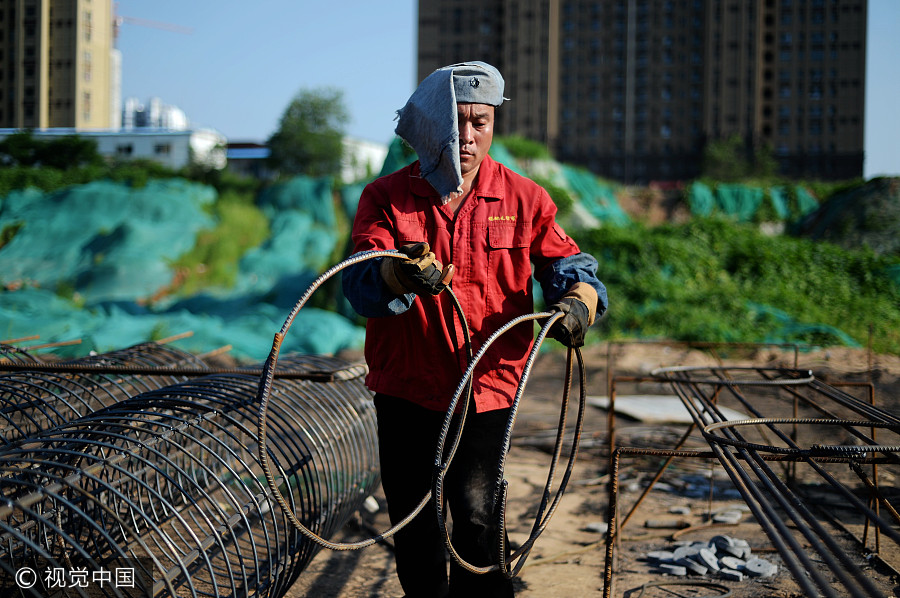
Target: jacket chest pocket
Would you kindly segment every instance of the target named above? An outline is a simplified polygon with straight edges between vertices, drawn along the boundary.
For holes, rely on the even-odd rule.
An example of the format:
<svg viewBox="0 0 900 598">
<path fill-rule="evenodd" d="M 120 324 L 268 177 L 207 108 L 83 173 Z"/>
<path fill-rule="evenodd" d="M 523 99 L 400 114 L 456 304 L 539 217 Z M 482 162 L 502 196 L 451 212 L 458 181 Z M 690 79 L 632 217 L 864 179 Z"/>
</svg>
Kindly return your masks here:
<svg viewBox="0 0 900 598">
<path fill-rule="evenodd" d="M 530 225 L 490 224 L 488 227 L 488 245 L 491 250 L 526 248 L 530 246 L 531 229 Z"/>
<path fill-rule="evenodd" d="M 486 268 L 484 273 L 485 279 L 487 313 L 507 312 L 516 315 L 530 311 L 530 280 L 531 274 L 530 253 L 531 225 L 506 223 L 501 225 L 491 223 L 488 227 L 487 234 L 488 238 Z"/>
</svg>

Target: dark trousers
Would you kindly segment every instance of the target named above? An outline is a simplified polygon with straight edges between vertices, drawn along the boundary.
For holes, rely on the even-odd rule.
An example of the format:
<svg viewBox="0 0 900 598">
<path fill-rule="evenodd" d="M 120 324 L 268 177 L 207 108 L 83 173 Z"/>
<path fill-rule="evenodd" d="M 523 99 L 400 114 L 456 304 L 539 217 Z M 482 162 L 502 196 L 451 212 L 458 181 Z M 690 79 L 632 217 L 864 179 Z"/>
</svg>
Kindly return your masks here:
<svg viewBox="0 0 900 598">
<path fill-rule="evenodd" d="M 463 559 L 477 567 L 496 563 L 497 547 L 497 522 L 493 501 L 504 432 L 509 414 L 509 409 L 476 414 L 473 406 L 467 414 L 463 436 L 444 481 L 444 494 L 451 514 L 453 546 Z M 412 511 L 432 485 L 436 445 L 445 414 L 429 410 L 399 398 L 376 393 L 375 402 L 377 414 L 382 483 L 392 524 L 398 522 Z M 447 556 L 433 500 L 405 527 L 394 536 L 397 573 L 407 598 L 434 598 L 448 596 L 470 598 L 486 597 L 500 598 L 513 596 L 512 582 L 499 571 L 483 574 L 470 573 L 451 560 L 448 583 Z M 446 445 L 451 443 L 455 429 L 453 425 Z"/>
</svg>

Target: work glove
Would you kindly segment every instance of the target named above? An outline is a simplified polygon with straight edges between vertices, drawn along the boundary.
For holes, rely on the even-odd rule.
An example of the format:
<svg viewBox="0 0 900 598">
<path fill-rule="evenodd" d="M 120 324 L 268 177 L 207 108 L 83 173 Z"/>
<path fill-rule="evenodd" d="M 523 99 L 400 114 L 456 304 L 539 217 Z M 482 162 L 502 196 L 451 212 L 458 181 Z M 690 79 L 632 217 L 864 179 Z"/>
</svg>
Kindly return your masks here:
<svg viewBox="0 0 900 598">
<path fill-rule="evenodd" d="M 594 323 L 598 298 L 596 290 L 587 283 L 577 282 L 569 289 L 557 303 L 547 309 L 551 312 L 562 312 L 564 316 L 556 320 L 549 330 L 548 335 L 568 347 L 574 348 L 583 346 L 588 328 Z"/>
<path fill-rule="evenodd" d="M 436 259 L 427 242 L 404 245 L 398 251 L 412 259 L 383 259 L 381 266 L 381 274 L 389 289 L 394 293 L 399 295 L 408 293 L 438 295 L 450 284 L 455 268 L 453 264 L 443 267 Z"/>
</svg>

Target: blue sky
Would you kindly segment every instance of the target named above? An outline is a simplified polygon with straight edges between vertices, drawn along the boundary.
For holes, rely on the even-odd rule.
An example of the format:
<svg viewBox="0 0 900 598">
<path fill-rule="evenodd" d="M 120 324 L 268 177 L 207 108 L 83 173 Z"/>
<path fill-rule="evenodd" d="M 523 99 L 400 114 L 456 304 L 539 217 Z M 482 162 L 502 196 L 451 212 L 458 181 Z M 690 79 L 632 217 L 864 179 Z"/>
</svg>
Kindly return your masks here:
<svg viewBox="0 0 900 598">
<path fill-rule="evenodd" d="M 119 16 L 169 23 L 191 30 L 185 33 L 124 22 L 117 44 L 123 55 L 122 98 L 135 97 L 144 102 L 153 96 L 184 110 L 194 125 L 217 129 L 231 140 L 264 141 L 277 127 L 282 113 L 298 90 L 333 86 L 342 90 L 351 119 L 346 132 L 353 136 L 387 144 L 393 136 L 395 110 L 401 107 L 416 85 L 416 0 L 335 0 L 314 3 L 304 0 L 263 0 L 252 2 L 225 0 L 117 0 Z M 900 66 L 900 0 L 870 0 L 866 102 L 865 177 L 883 174 L 900 176 Z"/>
</svg>

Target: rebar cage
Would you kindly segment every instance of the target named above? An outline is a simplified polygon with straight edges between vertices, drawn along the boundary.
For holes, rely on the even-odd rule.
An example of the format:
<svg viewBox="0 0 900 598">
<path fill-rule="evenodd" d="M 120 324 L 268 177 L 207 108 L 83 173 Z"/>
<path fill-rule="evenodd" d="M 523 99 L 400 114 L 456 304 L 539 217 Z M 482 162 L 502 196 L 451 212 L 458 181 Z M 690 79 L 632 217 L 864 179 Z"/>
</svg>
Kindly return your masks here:
<svg viewBox="0 0 900 598">
<path fill-rule="evenodd" d="M 259 377 L 251 374 L 219 373 L 180 381 L 110 378 L 96 375 L 26 375 L 20 372 L 0 376 L 7 424 L 6 446 L 0 449 L 0 540 L 0 595 L 48 596 L 53 589 L 74 596 L 282 596 L 320 548 L 296 532 L 272 497 L 258 463 L 256 394 Z M 274 381 L 269 412 L 267 452 L 281 490 L 295 515 L 316 533 L 327 537 L 344 525 L 379 484 L 374 408 L 363 382 L 365 367 L 322 356 L 285 356 L 279 365 L 300 375 Z M 108 572 L 110 580 L 96 584 L 95 572 Z M 186 363 L 177 355 L 168 355 L 161 361 Z M 125 572 L 121 585 L 114 574 Z"/>
</svg>

